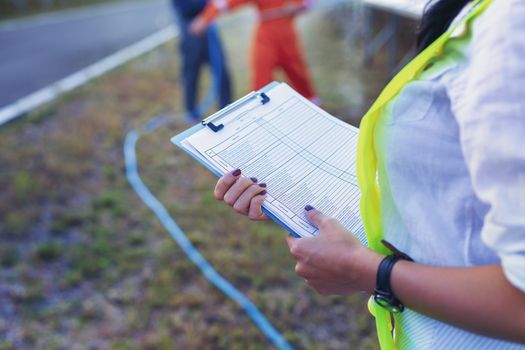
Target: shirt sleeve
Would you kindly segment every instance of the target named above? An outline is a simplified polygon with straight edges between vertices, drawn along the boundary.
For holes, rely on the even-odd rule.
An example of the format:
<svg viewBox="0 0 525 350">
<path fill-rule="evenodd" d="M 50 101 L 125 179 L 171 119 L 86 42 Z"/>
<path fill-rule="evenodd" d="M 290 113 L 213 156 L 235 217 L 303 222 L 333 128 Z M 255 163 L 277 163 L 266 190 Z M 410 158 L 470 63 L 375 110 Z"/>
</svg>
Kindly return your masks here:
<svg viewBox="0 0 525 350">
<path fill-rule="evenodd" d="M 525 0 L 509 0 L 505 1 L 494 1 L 486 11 L 473 25 L 470 60 L 467 81 L 460 105 L 455 112 L 460 130 L 461 145 L 469 169 L 474 190 L 479 199 L 488 204 L 489 209 L 485 217 L 481 235 L 483 242 L 499 255 L 505 275 L 510 282 L 519 289 L 525 292 L 525 60 Z"/>
<path fill-rule="evenodd" d="M 305 8 L 309 8 L 313 6 L 314 2 L 314 0 L 290 0 L 291 3 L 298 5 L 304 6 Z"/>
<path fill-rule="evenodd" d="M 251 0 L 210 0 L 207 5 L 203 11 L 199 16 L 200 18 L 204 19 L 205 22 L 209 24 L 215 20 L 221 13 L 229 11 L 237 7 L 251 2 Z"/>
<path fill-rule="evenodd" d="M 303 11 L 306 10 L 310 10 L 313 5 L 313 0 L 290 0 L 290 3 L 301 7 Z"/>
</svg>

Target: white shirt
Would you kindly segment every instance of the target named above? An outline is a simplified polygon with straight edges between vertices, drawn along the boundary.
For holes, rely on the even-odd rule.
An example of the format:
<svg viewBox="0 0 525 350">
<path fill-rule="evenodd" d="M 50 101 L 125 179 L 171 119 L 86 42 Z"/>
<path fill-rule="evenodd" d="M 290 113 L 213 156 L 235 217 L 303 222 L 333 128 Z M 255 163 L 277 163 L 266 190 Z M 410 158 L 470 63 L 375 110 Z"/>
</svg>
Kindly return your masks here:
<svg viewBox="0 0 525 350">
<path fill-rule="evenodd" d="M 491 264 L 501 264 L 510 283 L 525 293 L 525 0 L 495 0 L 490 6 L 472 25 L 472 37 L 458 36 L 447 44 L 444 55 L 417 80 L 407 85 L 396 99 L 387 106 L 391 113 L 391 119 L 385 132 L 384 153 L 379 159 L 384 170 L 380 174 L 382 193 L 382 213 L 385 238 L 413 258 L 416 262 L 438 266 L 460 267 Z M 472 334 L 408 310 L 396 317 L 396 342 L 400 349 L 525 349 L 525 345 L 496 340 Z"/>
</svg>

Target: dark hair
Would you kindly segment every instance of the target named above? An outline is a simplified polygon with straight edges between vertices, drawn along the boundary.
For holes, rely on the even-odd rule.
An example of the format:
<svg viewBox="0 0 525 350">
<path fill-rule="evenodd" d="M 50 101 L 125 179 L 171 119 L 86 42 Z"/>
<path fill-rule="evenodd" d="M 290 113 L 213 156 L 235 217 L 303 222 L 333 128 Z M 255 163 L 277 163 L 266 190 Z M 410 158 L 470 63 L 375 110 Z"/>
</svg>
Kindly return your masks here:
<svg viewBox="0 0 525 350">
<path fill-rule="evenodd" d="M 431 1 L 426 5 L 420 26 L 417 38 L 417 46 L 419 53 L 426 48 L 442 34 L 447 30 L 453 20 L 470 0 L 438 0 L 436 1 Z"/>
</svg>

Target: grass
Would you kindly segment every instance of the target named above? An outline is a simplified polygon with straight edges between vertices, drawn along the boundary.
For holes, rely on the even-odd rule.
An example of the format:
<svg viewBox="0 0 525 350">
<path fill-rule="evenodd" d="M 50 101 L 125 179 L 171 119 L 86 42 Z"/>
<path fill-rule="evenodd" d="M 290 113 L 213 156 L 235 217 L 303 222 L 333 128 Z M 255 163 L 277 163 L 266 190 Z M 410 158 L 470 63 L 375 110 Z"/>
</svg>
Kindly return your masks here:
<svg viewBox="0 0 525 350">
<path fill-rule="evenodd" d="M 273 348 L 237 305 L 213 288 L 190 262 L 128 185 L 124 173 L 122 146 L 126 131 L 145 122 L 154 115 L 181 113 L 179 64 L 174 45 L 169 44 L 28 115 L 0 129 L 0 260 L 0 349 L 51 349 L 70 348 L 111 349 L 262 349 Z M 144 137 L 138 144 L 138 157 L 142 178 L 165 205 L 192 241 L 221 274 L 250 297 L 297 349 L 377 349 L 373 322 L 367 311 L 364 297 L 319 297 L 293 273 L 294 263 L 283 240 L 284 230 L 272 223 L 253 223 L 234 214 L 211 197 L 215 178 L 169 143 L 170 137 L 185 128 L 180 117 L 175 124 Z M 302 19 L 300 25 L 316 85 L 327 108 L 354 124 L 386 78 L 378 69 L 362 69 L 356 57 L 326 15 L 317 13 Z M 246 91 L 248 70 L 246 54 L 251 30 L 241 30 L 253 21 L 249 14 L 241 13 L 223 21 L 223 32 L 233 71 L 237 97 Z"/>
</svg>

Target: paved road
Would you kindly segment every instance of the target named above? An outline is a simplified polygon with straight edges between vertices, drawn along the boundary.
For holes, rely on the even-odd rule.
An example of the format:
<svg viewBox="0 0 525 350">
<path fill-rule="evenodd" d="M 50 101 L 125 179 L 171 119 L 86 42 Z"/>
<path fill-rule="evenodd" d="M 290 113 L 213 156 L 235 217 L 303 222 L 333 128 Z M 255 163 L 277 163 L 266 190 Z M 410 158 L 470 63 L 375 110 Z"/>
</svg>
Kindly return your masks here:
<svg viewBox="0 0 525 350">
<path fill-rule="evenodd" d="M 77 71 L 115 52 L 148 36 L 169 25 L 172 19 L 168 0 L 144 0 L 142 1 L 117 3 L 35 17 L 9 22 L 0 22 L 0 108 Z"/>
</svg>

